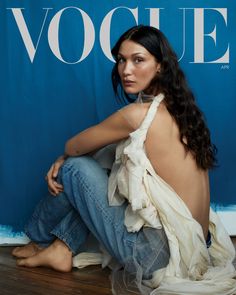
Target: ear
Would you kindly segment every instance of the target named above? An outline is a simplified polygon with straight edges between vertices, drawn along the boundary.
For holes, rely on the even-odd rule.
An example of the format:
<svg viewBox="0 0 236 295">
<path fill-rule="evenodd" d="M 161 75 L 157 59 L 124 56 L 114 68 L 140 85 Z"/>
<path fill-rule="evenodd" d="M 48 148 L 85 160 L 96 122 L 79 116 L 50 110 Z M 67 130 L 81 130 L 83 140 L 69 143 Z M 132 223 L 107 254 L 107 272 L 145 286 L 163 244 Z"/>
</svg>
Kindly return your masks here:
<svg viewBox="0 0 236 295">
<path fill-rule="evenodd" d="M 159 72 L 160 74 L 161 68 L 161 64 L 159 63 L 158 62 L 156 70 L 158 74 Z"/>
</svg>

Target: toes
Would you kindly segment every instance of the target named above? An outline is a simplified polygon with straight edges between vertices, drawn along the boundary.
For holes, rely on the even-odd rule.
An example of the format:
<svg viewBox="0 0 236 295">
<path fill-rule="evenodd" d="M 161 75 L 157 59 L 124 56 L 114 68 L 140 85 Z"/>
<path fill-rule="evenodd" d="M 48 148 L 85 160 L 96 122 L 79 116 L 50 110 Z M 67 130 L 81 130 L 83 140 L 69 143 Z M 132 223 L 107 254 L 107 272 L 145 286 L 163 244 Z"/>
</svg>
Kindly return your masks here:
<svg viewBox="0 0 236 295">
<path fill-rule="evenodd" d="M 17 254 L 20 248 L 21 247 L 17 247 L 13 249 L 12 254 L 14 256 Z"/>
<path fill-rule="evenodd" d="M 26 258 L 31 257 L 41 250 L 40 249 L 37 245 L 32 244 L 28 244 L 28 245 L 20 247 L 16 247 L 14 250 L 13 248 L 12 255 L 17 257 L 20 258 Z"/>
<path fill-rule="evenodd" d="M 17 259 L 16 263 L 18 267 L 19 266 L 32 267 L 36 267 L 37 265 L 33 259 L 31 258 L 20 258 L 22 259 Z"/>
<path fill-rule="evenodd" d="M 25 266 L 26 264 L 25 265 L 26 259 L 17 259 L 16 263 L 18 267 L 19 266 Z"/>
</svg>

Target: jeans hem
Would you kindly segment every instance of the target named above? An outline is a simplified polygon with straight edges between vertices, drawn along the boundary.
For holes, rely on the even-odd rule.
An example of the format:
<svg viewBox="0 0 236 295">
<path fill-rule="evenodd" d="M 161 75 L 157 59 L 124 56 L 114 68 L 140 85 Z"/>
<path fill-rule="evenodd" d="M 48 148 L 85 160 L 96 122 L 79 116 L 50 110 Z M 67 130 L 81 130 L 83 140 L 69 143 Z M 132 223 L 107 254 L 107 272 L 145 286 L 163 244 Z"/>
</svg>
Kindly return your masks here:
<svg viewBox="0 0 236 295">
<path fill-rule="evenodd" d="M 70 244 L 65 237 L 65 236 L 62 235 L 58 233 L 52 233 L 52 234 L 66 245 L 72 253 L 73 255 L 73 256 L 77 254 L 78 251 L 76 251 L 73 249 L 72 248 Z"/>
<path fill-rule="evenodd" d="M 41 248 L 45 248 L 49 246 L 52 242 L 50 243 L 41 242 L 37 242 L 33 239 L 31 237 L 30 233 L 26 230 L 24 231 L 25 235 L 29 238 L 29 240 Z"/>
</svg>

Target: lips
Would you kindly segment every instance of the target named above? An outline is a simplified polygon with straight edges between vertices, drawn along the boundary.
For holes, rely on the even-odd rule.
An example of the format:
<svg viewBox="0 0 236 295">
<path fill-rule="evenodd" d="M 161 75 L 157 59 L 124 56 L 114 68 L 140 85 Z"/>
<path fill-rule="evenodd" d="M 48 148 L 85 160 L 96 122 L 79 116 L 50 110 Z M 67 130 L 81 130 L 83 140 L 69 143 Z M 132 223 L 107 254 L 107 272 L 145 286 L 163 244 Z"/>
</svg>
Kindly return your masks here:
<svg viewBox="0 0 236 295">
<path fill-rule="evenodd" d="M 134 84 L 135 82 L 131 80 L 123 80 L 123 85 L 128 86 L 130 86 Z"/>
</svg>

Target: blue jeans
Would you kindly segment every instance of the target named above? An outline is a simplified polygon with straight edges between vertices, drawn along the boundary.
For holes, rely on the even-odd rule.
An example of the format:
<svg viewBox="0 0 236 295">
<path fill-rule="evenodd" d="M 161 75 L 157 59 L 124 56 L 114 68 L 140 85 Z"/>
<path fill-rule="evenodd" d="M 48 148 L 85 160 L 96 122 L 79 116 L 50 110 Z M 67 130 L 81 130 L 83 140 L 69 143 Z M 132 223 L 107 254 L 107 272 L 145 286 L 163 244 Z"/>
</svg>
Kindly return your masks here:
<svg viewBox="0 0 236 295">
<path fill-rule="evenodd" d="M 57 237 L 69 247 L 73 254 L 77 254 L 91 232 L 104 247 L 108 251 L 111 256 L 118 260 L 119 263 L 124 264 L 128 258 L 132 256 L 135 249 L 139 249 L 138 245 L 143 246 L 141 251 L 136 251 L 136 258 L 142 263 L 147 263 L 147 259 L 153 266 L 150 271 L 161 268 L 167 265 L 169 260 L 169 251 L 168 242 L 164 230 L 151 229 L 151 228 L 145 230 L 155 235 L 152 248 L 142 230 L 136 233 L 131 233 L 127 231 L 124 223 L 124 215 L 127 204 L 126 202 L 120 206 L 109 206 L 107 196 L 108 178 L 107 171 L 101 168 L 97 162 L 92 158 L 87 156 L 68 158 L 60 169 L 59 177 L 65 190 L 56 197 L 49 195 L 38 204 L 26 228 L 26 233 L 30 239 L 39 245 L 45 247 L 52 243 Z M 153 257 L 157 258 L 153 264 Z"/>
</svg>

